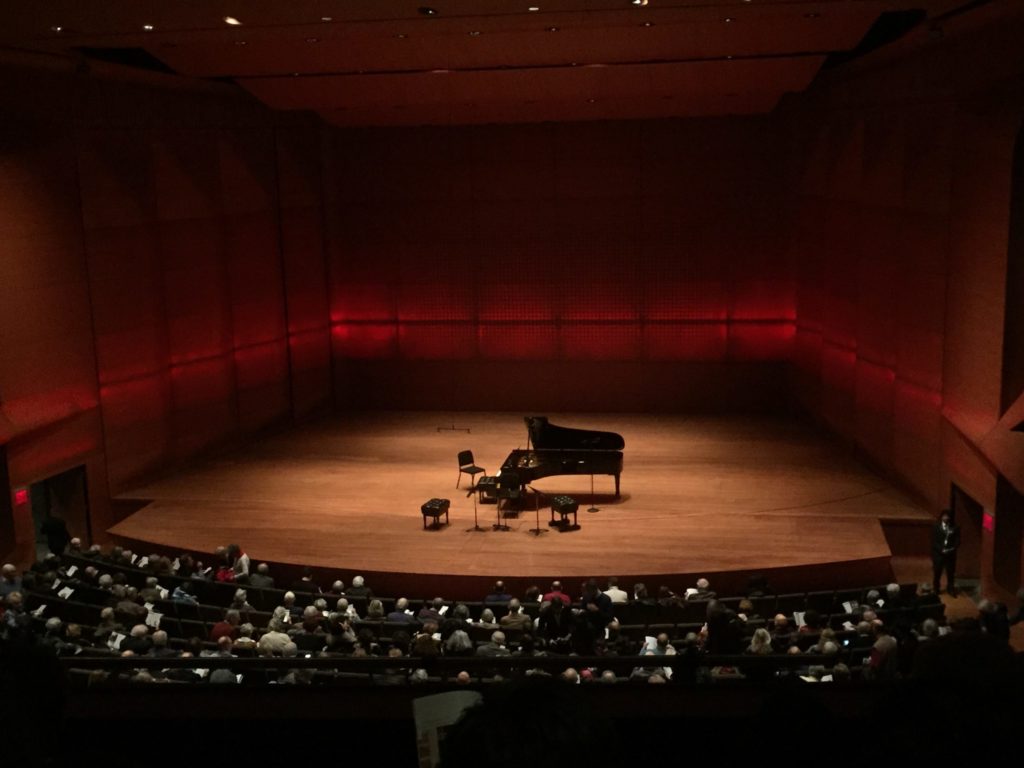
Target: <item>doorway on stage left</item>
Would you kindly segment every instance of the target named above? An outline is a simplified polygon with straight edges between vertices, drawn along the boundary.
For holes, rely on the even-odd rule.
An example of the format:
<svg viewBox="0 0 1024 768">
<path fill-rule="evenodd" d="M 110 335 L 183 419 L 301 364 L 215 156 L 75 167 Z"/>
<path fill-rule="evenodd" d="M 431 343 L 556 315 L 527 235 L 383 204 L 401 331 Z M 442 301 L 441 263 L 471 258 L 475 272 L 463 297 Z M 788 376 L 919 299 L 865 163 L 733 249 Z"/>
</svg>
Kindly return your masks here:
<svg viewBox="0 0 1024 768">
<path fill-rule="evenodd" d="M 45 537 L 41 532 L 42 525 L 48 516 L 52 514 L 64 520 L 71 536 L 82 538 L 83 548 L 87 548 L 92 542 L 91 518 L 89 509 L 85 466 L 81 465 L 31 484 L 29 488 L 35 538 L 35 556 L 40 560 L 49 553 Z"/>
</svg>

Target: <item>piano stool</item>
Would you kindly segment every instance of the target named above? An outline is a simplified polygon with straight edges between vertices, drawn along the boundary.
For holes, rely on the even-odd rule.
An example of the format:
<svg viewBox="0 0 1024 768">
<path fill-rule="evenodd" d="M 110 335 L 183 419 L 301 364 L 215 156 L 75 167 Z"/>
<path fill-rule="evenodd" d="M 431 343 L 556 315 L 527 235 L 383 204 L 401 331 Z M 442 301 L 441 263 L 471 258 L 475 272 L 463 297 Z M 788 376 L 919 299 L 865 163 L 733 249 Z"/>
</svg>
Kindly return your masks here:
<svg viewBox="0 0 1024 768">
<path fill-rule="evenodd" d="M 497 503 L 497 485 L 498 477 L 483 475 L 473 487 L 478 495 L 479 502 L 483 504 L 493 503 Z"/>
<path fill-rule="evenodd" d="M 577 519 L 578 502 L 571 497 L 564 495 L 561 495 L 551 498 L 551 519 L 548 526 L 556 527 L 562 532 L 581 529 Z M 569 524 L 568 515 L 573 515 L 573 523 Z M 560 519 L 556 520 L 555 517 L 556 512 L 560 515 Z"/>
<path fill-rule="evenodd" d="M 423 518 L 424 531 L 427 529 L 427 518 L 431 517 L 435 519 L 431 526 L 437 528 L 441 527 L 439 519 L 442 514 L 445 516 L 445 525 L 449 524 L 449 515 L 450 499 L 432 498 L 421 506 L 421 511 Z"/>
</svg>

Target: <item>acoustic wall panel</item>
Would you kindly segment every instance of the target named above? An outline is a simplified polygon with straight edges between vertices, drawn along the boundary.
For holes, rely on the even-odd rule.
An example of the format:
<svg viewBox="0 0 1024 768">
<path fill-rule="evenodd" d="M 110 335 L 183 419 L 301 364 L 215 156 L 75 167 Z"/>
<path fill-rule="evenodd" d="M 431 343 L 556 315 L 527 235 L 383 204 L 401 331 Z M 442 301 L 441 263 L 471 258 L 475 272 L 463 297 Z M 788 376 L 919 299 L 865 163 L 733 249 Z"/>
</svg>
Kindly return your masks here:
<svg viewBox="0 0 1024 768">
<path fill-rule="evenodd" d="M 795 280 L 791 256 L 783 246 L 782 169 L 773 134 L 761 119 L 540 125 L 337 131 L 334 143 L 336 199 L 328 216 L 334 354 L 351 380 L 336 382 L 349 396 L 360 375 L 384 371 L 383 361 L 461 360 L 481 371 L 493 360 L 547 361 L 712 362 L 789 360 L 795 339 Z M 412 400 L 405 380 L 392 386 L 392 407 L 406 407 Z M 540 387 L 521 366 L 506 371 L 526 388 Z M 388 403 L 388 391 L 376 393 L 375 403 Z M 441 399 L 433 407 L 452 407 Z"/>
</svg>

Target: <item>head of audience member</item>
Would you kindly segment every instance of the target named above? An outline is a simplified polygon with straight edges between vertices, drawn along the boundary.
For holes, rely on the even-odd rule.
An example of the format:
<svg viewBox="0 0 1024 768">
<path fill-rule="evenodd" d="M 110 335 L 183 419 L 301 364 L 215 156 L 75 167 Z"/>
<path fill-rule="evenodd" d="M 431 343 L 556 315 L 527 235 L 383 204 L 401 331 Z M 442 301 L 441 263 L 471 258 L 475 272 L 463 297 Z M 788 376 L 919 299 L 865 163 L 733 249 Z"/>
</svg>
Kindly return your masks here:
<svg viewBox="0 0 1024 768">
<path fill-rule="evenodd" d="M 295 593 L 291 591 L 288 591 L 284 593 L 282 600 L 282 605 L 289 610 L 294 606 L 296 601 L 296 597 Z"/>
<path fill-rule="evenodd" d="M 341 580 L 335 580 L 331 587 L 331 592 L 334 594 L 344 594 L 344 582 Z"/>
<path fill-rule="evenodd" d="M 822 615 L 816 609 L 808 609 L 805 613 L 804 620 L 807 631 L 816 631 L 820 629 L 823 621 Z"/>
<path fill-rule="evenodd" d="M 697 589 L 701 591 L 705 591 L 709 590 L 710 586 L 709 580 L 705 578 L 699 578 L 696 583 Z"/>
<path fill-rule="evenodd" d="M 373 599 L 368 603 L 366 618 L 369 619 L 383 619 L 385 615 L 382 602 L 378 599 Z"/>
<path fill-rule="evenodd" d="M 517 598 L 513 598 L 513 599 L 509 601 L 508 607 L 508 611 L 509 615 L 516 615 L 520 613 L 522 609 L 522 606 L 520 602 Z"/>
<path fill-rule="evenodd" d="M 760 627 L 754 631 L 748 650 L 752 654 L 764 655 L 772 653 L 772 639 L 770 634 L 767 629 Z"/>
<path fill-rule="evenodd" d="M 17 580 L 18 572 L 16 566 L 10 563 L 7 563 L 2 566 L 2 580 L 7 583 L 15 583 Z"/>
<path fill-rule="evenodd" d="M 636 583 L 634 586 L 634 598 L 638 600 L 643 600 L 648 598 L 648 594 L 646 586 L 644 583 Z"/>
<path fill-rule="evenodd" d="M 69 553 L 82 553 L 82 543 L 80 537 L 74 537 L 70 539 L 69 546 Z"/>
<path fill-rule="evenodd" d="M 485 624 L 495 624 L 495 617 L 493 612 L 490 608 L 486 608 L 481 611 L 480 623 Z"/>
<path fill-rule="evenodd" d="M 457 620 L 464 621 L 468 620 L 470 617 L 470 611 L 467 605 L 463 603 L 458 603 L 454 608 L 452 612 L 452 618 Z"/>
<path fill-rule="evenodd" d="M 365 586 L 365 581 L 363 576 L 358 575 L 352 578 L 352 587 L 356 588 L 361 589 Z"/>
<path fill-rule="evenodd" d="M 322 616 L 322 612 L 314 605 L 310 605 L 303 608 L 302 619 L 302 626 L 308 633 L 319 627 Z"/>
<path fill-rule="evenodd" d="M 925 639 L 933 639 L 938 636 L 938 631 L 939 627 L 938 623 L 935 619 L 930 618 L 923 620 L 921 627 L 921 636 Z"/>
<path fill-rule="evenodd" d="M 449 654 L 460 655 L 471 653 L 474 647 L 474 645 L 467 632 L 461 629 L 456 629 L 449 637 L 444 646 L 445 652 Z"/>
<path fill-rule="evenodd" d="M 396 602 L 395 606 L 395 610 L 399 612 L 403 612 L 409 609 L 409 603 L 408 599 L 404 597 L 400 597 Z"/>
<path fill-rule="evenodd" d="M 239 611 L 235 609 L 228 609 L 225 613 L 225 621 L 234 627 L 237 627 L 241 622 L 241 616 Z"/>
<path fill-rule="evenodd" d="M 499 630 L 492 633 L 491 638 L 491 642 L 495 645 L 500 647 L 504 647 L 506 639 L 505 633 Z"/>
</svg>

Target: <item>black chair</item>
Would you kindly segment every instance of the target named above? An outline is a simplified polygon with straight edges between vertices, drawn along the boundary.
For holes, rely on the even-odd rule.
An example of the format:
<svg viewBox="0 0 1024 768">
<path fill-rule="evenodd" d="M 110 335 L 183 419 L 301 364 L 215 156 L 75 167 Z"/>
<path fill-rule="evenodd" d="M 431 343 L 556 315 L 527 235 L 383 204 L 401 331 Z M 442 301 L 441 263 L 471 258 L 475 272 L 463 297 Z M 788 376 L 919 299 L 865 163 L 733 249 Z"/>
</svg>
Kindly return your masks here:
<svg viewBox="0 0 1024 768">
<path fill-rule="evenodd" d="M 503 498 L 506 503 L 512 502 L 513 506 L 522 498 L 522 484 L 519 480 L 519 475 L 515 472 L 503 472 L 498 478 L 498 504 L 500 508 Z"/>
<path fill-rule="evenodd" d="M 457 489 L 461 480 L 461 475 L 465 473 L 471 475 L 471 482 L 475 483 L 475 474 L 485 473 L 485 469 L 475 465 L 475 461 L 471 450 L 458 452 L 459 474 L 457 480 Z"/>
</svg>

